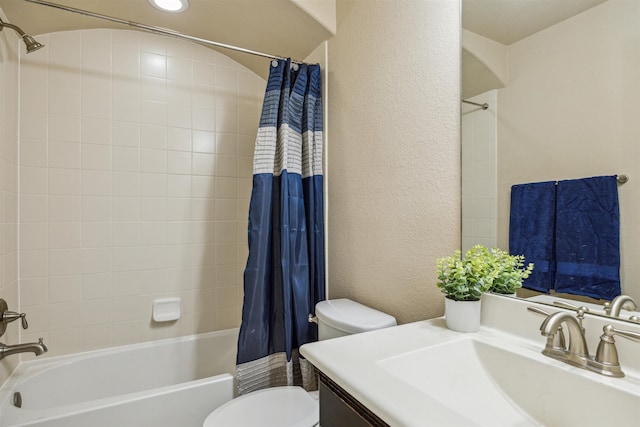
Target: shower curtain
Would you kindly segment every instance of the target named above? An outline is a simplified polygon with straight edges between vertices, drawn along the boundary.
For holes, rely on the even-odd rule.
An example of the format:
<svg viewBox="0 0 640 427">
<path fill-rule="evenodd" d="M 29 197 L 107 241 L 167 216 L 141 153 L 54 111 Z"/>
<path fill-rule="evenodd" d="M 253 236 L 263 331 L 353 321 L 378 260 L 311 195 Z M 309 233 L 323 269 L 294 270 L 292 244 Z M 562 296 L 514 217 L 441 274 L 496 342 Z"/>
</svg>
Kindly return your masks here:
<svg viewBox="0 0 640 427">
<path fill-rule="evenodd" d="M 299 356 L 298 349 L 302 344 L 317 340 L 317 325 L 308 320 L 315 314 L 315 304 L 325 299 L 324 241 L 322 153 L 322 116 L 321 77 L 319 65 L 293 65 L 289 60 L 272 60 L 254 153 L 253 186 L 250 204 L 248 234 L 249 254 L 244 274 L 244 298 L 237 356 L 237 382 L 239 395 L 271 386 L 299 385 L 309 390 L 316 388 L 313 366 Z"/>
</svg>

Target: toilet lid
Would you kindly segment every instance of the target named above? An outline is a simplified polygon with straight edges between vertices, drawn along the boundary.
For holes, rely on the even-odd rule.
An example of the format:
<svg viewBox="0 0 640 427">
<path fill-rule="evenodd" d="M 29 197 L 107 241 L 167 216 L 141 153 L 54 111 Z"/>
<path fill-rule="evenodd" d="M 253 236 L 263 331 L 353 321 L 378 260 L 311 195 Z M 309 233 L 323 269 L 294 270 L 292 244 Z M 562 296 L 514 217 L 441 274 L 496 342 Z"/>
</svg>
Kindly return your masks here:
<svg viewBox="0 0 640 427">
<path fill-rule="evenodd" d="M 319 421 L 319 407 L 316 401 L 301 387 L 287 387 L 277 387 L 256 391 L 231 400 L 214 411 L 205 419 L 203 427 L 253 427 L 257 426 L 268 427 L 311 427 L 317 425 Z"/>
</svg>

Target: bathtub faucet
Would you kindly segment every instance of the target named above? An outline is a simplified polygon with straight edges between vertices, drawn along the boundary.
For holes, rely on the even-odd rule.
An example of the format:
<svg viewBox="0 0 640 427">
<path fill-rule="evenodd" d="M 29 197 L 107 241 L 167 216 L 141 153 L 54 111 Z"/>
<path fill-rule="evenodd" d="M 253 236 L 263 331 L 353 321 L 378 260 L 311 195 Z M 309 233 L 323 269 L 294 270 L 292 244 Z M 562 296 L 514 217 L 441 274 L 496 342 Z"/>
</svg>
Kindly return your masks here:
<svg viewBox="0 0 640 427">
<path fill-rule="evenodd" d="M 39 342 L 28 343 L 13 345 L 6 345 L 0 342 L 0 361 L 7 356 L 20 353 L 33 352 L 37 356 L 41 355 L 48 351 L 47 346 L 43 343 L 43 338 L 39 338 Z"/>
</svg>

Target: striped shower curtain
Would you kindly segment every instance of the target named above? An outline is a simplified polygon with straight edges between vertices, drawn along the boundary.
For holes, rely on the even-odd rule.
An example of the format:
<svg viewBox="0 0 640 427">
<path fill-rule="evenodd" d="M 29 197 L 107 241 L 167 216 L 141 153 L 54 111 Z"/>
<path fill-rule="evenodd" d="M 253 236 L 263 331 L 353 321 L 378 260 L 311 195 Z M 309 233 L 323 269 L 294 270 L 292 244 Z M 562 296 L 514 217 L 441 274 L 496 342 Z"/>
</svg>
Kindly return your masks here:
<svg viewBox="0 0 640 427">
<path fill-rule="evenodd" d="M 237 356 L 237 381 L 239 394 L 273 386 L 299 385 L 312 390 L 316 386 L 312 366 L 299 356 L 298 349 L 302 344 L 317 340 L 317 325 L 308 321 L 315 313 L 315 304 L 325 298 L 323 194 L 322 157 L 322 118 L 321 75 L 319 65 L 292 65 L 290 60 L 273 60 L 271 65 L 254 153 L 253 186 L 250 204 L 248 234 L 249 254 L 244 274 L 244 298 Z"/>
</svg>

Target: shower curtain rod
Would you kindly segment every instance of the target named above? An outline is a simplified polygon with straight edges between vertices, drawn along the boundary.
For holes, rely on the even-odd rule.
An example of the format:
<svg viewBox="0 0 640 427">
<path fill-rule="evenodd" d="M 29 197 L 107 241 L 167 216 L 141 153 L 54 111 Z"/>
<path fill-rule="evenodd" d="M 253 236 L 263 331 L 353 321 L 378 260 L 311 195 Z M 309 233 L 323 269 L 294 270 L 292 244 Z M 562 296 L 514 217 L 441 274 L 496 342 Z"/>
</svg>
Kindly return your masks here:
<svg viewBox="0 0 640 427">
<path fill-rule="evenodd" d="M 483 110 L 485 110 L 489 108 L 489 104 L 485 103 L 484 104 L 480 104 L 475 102 L 465 100 L 461 100 L 461 102 L 477 106 L 482 107 Z M 33 1 L 31 0 L 26 0 L 29 1 Z"/>
<path fill-rule="evenodd" d="M 147 31 L 157 33 L 191 41 L 205 45 L 213 46 L 276 60 L 283 60 L 288 58 L 280 56 L 265 53 L 235 46 L 193 36 L 181 33 L 173 30 L 126 20 L 72 7 L 42 0 L 25 0 L 25 1 L 62 10 L 126 25 Z M 293 63 L 302 64 L 302 61 L 292 60 Z"/>
</svg>

